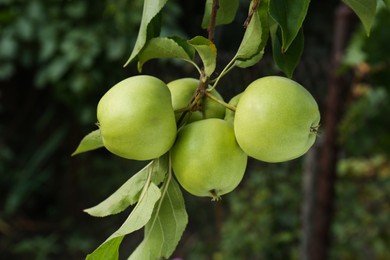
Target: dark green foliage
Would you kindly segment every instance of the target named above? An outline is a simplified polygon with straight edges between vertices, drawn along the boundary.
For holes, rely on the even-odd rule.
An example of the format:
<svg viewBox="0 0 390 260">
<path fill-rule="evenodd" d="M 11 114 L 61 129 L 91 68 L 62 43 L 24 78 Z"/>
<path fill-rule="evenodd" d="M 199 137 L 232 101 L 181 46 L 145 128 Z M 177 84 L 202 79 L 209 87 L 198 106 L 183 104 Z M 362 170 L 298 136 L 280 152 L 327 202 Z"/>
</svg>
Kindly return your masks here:
<svg viewBox="0 0 390 260">
<path fill-rule="evenodd" d="M 135 73 L 135 69 L 122 69 L 137 35 L 143 1 L 43 1 L 39 0 L 23 1 L 14 0 L 0 2 L 0 256 L 5 259 L 81 259 L 105 239 L 109 231 L 117 228 L 124 219 L 120 216 L 101 221 L 95 220 L 82 211 L 103 199 L 117 188 L 135 172 L 141 168 L 143 164 L 116 158 L 103 149 L 77 157 L 70 157 L 84 133 L 96 130 L 96 104 L 103 93 L 117 81 Z M 167 9 L 169 30 L 177 30 L 173 24 L 177 16 L 177 9 L 173 4 Z"/>
<path fill-rule="evenodd" d="M 390 226 L 388 221 L 388 217 L 390 213 L 390 205 L 388 199 L 390 195 L 390 162 L 389 155 L 372 154 L 370 157 L 353 157 L 341 161 L 339 165 L 339 179 L 336 187 L 337 199 L 336 203 L 335 220 L 333 226 L 333 246 L 331 251 L 331 255 L 336 258 L 349 259 L 386 259 L 390 257 L 390 251 L 388 247 L 390 239 Z"/>
<path fill-rule="evenodd" d="M 390 35 L 387 29 L 390 24 L 390 17 L 387 10 L 382 9 L 371 32 L 370 38 L 366 37 L 361 28 L 351 42 L 350 53 L 355 53 L 355 57 L 361 57 L 350 63 L 357 73 L 355 83 L 352 87 L 353 99 L 349 104 L 346 114 L 340 126 L 340 142 L 346 153 L 338 165 L 339 178 L 336 188 L 337 199 L 336 204 L 335 221 L 333 227 L 333 247 L 330 254 L 335 258 L 348 259 L 386 259 L 390 257 L 390 250 L 388 246 L 390 239 L 390 226 L 388 220 L 390 213 L 389 199 L 390 195 L 390 116 L 390 79 L 389 75 L 390 67 L 390 56 L 388 50 L 390 42 Z M 349 56 L 346 60 L 353 61 Z"/>
<path fill-rule="evenodd" d="M 248 170 L 246 174 L 246 180 L 237 192 L 232 193 L 228 196 L 230 211 L 226 214 L 229 216 L 226 220 L 223 226 L 220 245 L 222 259 L 295 259 L 299 252 L 300 220 L 300 209 L 302 198 L 301 180 L 300 167 L 294 169 L 292 164 L 277 165 L 267 166 L 263 165 L 257 169 Z"/>
<path fill-rule="evenodd" d="M 390 67 L 390 55 L 388 49 L 390 42 L 390 34 L 387 29 L 390 25 L 390 16 L 388 10 L 382 9 L 377 18 L 377 21 L 372 30 L 370 38 L 366 37 L 362 29 L 358 30 L 351 42 L 346 61 L 356 72 L 354 85 L 352 87 L 352 95 L 353 101 L 348 104 L 348 109 L 344 118 L 340 126 L 340 132 L 341 142 L 348 154 L 354 156 L 365 156 L 384 153 L 389 154 L 390 138 L 389 132 L 390 126 L 390 117 L 388 116 L 390 112 L 390 79 L 389 75 Z"/>
</svg>

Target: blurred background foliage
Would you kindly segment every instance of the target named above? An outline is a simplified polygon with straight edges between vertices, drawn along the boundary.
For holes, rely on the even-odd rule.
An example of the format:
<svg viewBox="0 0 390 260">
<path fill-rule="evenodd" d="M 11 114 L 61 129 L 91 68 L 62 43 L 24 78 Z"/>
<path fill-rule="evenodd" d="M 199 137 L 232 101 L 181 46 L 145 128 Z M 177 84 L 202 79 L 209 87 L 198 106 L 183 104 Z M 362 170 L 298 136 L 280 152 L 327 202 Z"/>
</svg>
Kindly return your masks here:
<svg viewBox="0 0 390 260">
<path fill-rule="evenodd" d="M 83 136 L 96 128 L 96 105 L 100 97 L 115 83 L 126 77 L 137 74 L 134 64 L 123 69 L 137 35 L 143 1 L 109 0 L 91 1 L 0 0 L 0 254 L 2 259 L 82 259 L 114 231 L 126 219 L 126 214 L 99 219 L 88 216 L 82 209 L 95 205 L 110 194 L 141 167 L 144 163 L 125 160 L 114 156 L 103 149 L 71 158 L 71 154 Z M 352 74 L 351 91 L 345 115 L 340 125 L 340 146 L 335 217 L 332 228 L 331 259 L 390 259 L 390 149 L 390 73 L 390 30 L 390 17 L 387 11 L 381 11 L 369 39 L 358 25 L 348 48 L 342 73 Z M 245 179 L 237 190 L 225 196 L 221 203 L 212 203 L 208 200 L 185 195 L 190 222 L 175 255 L 188 259 L 299 259 L 302 230 L 302 172 L 304 157 L 291 162 L 276 164 L 265 164 L 251 160 Z M 322 108 L 325 99 L 332 34 L 333 10 L 340 1 L 325 1 L 321 3 L 312 3 L 305 24 L 306 46 L 302 62 L 297 69 L 294 78 L 309 88 Z M 200 30 L 203 8 L 203 1 L 170 1 L 165 11 L 163 34 L 193 37 L 206 32 Z M 240 91 L 253 80 L 263 75 L 279 73 L 266 55 L 259 64 L 246 70 L 237 69 L 222 80 L 220 92 L 228 99 Z M 220 65 L 225 65 L 238 46 L 247 10 L 244 0 L 236 22 L 215 31 Z M 144 73 L 155 75 L 166 81 L 185 76 L 197 76 L 192 68 L 164 60 L 149 62 L 144 69 Z M 135 247 L 143 234 L 139 232 L 124 241 L 122 249 L 124 255 Z"/>
</svg>

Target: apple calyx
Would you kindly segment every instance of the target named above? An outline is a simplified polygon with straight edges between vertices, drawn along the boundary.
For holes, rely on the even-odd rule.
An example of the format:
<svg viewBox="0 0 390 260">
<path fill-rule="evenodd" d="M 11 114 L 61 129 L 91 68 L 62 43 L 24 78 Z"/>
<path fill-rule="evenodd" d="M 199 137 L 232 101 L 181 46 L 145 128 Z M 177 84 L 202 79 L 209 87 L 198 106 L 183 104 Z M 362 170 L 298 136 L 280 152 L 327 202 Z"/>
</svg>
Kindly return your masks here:
<svg viewBox="0 0 390 260">
<path fill-rule="evenodd" d="M 218 191 L 215 189 L 213 189 L 209 191 L 212 197 L 211 201 L 215 201 L 217 202 L 221 200 L 221 196 L 218 195 Z"/>
</svg>

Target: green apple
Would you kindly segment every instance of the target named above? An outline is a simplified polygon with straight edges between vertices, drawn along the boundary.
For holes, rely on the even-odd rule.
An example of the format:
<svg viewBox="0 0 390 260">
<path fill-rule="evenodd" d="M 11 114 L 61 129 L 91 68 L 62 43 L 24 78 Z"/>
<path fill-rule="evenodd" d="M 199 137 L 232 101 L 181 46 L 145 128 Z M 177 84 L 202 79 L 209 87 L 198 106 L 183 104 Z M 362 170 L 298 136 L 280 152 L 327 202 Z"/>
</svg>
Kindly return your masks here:
<svg viewBox="0 0 390 260">
<path fill-rule="evenodd" d="M 192 78 L 182 78 L 169 82 L 167 85 L 171 92 L 172 96 L 172 105 L 175 111 L 185 108 L 188 106 L 199 84 L 199 80 Z M 205 96 L 204 95 L 202 102 L 202 111 L 192 111 L 188 122 L 192 122 L 208 118 L 223 118 L 225 113 L 225 107 L 213 100 Z M 223 101 L 222 97 L 216 90 L 212 90 L 210 93 L 218 99 Z M 182 116 L 182 112 L 176 112 L 175 115 L 177 121 Z"/>
<path fill-rule="evenodd" d="M 234 124 L 234 121 L 235 111 L 232 110 L 228 108 L 226 108 L 224 120 L 232 124 Z M 241 93 L 239 94 L 238 94 L 232 98 L 231 99 L 228 104 L 234 107 L 236 107 L 242 95 L 242 93 Z"/>
<path fill-rule="evenodd" d="M 244 91 L 237 105 L 234 122 L 234 130 L 237 141 L 242 149 L 250 156 L 256 159 L 267 162 L 278 162 L 287 161 L 298 157 L 306 153 L 315 141 L 319 125 L 320 117 L 318 106 L 314 98 L 303 86 L 292 80 L 278 76 L 267 76 L 254 81 Z"/>
<path fill-rule="evenodd" d="M 212 118 L 194 122 L 185 126 L 178 132 L 177 139 L 171 150 L 172 165 L 174 173 L 178 181 L 185 190 L 194 195 L 204 197 L 211 197 L 215 200 L 218 200 L 220 196 L 229 192 L 236 188 L 242 179 L 246 168 L 247 160 L 247 156 L 241 149 L 236 142 L 232 125 L 222 119 Z"/>
<path fill-rule="evenodd" d="M 173 144 L 177 133 L 176 123 L 171 101 L 170 91 L 164 82 L 154 77 L 145 75 L 141 75 L 128 78 L 118 83 L 106 92 L 99 102 L 97 108 L 97 116 L 104 146 L 111 152 L 117 155 L 128 159 L 141 160 L 147 160 L 156 158 L 167 152 Z"/>
</svg>

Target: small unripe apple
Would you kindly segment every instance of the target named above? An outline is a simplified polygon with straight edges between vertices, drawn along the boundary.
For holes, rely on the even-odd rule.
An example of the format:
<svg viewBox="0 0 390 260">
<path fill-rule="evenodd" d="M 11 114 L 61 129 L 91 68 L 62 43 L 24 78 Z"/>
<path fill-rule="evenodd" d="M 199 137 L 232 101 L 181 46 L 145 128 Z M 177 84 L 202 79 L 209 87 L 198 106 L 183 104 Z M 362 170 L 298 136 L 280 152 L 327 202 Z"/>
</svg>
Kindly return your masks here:
<svg viewBox="0 0 390 260">
<path fill-rule="evenodd" d="M 269 76 L 254 81 L 244 91 L 237 105 L 234 122 L 234 129 L 237 141 L 242 149 L 250 156 L 256 159 L 267 162 L 280 162 L 290 160 L 305 154 L 315 141 L 319 125 L 320 117 L 318 106 L 314 98 L 303 86 L 292 80 L 283 77 L 275 76 Z"/>
<path fill-rule="evenodd" d="M 185 190 L 194 195 L 204 197 L 211 197 L 215 200 L 218 200 L 220 196 L 229 192 L 236 188 L 242 179 L 246 168 L 247 160 L 247 156 L 238 145 L 235 139 L 232 125 L 222 119 L 212 118 L 194 122 L 185 126 L 178 132 L 177 139 L 171 151 L 173 171 L 178 181 Z"/>
<path fill-rule="evenodd" d="M 173 144 L 175 139 L 177 130 L 174 112 L 172 107 L 170 91 L 164 82 L 154 77 L 145 75 L 140 75 L 125 79 L 118 83 L 106 92 L 99 102 L 97 108 L 97 116 L 104 146 L 111 152 L 117 155 L 128 159 L 141 160 L 147 160 L 156 158 L 167 152 Z"/>
<path fill-rule="evenodd" d="M 192 78 L 182 78 L 169 82 L 167 85 L 171 92 L 172 98 L 172 105 L 175 111 L 185 108 L 188 106 L 199 84 L 199 80 Z M 224 106 L 209 98 L 204 96 L 202 100 L 202 111 L 192 111 L 188 122 L 192 122 L 208 118 L 224 118 L 225 110 Z M 222 97 L 215 89 L 211 91 L 211 95 L 215 96 L 218 99 L 223 101 Z M 178 112 L 175 115 L 178 121 L 183 112 Z"/>
</svg>

